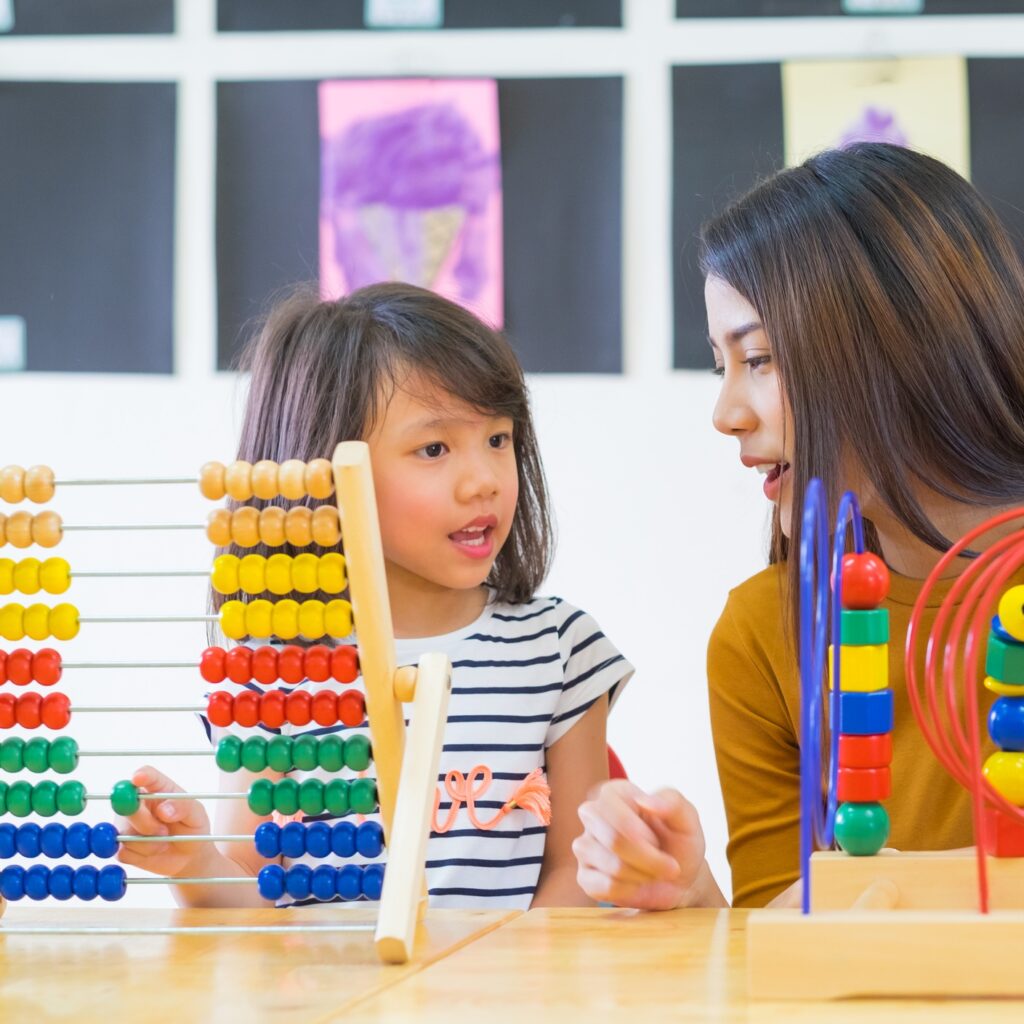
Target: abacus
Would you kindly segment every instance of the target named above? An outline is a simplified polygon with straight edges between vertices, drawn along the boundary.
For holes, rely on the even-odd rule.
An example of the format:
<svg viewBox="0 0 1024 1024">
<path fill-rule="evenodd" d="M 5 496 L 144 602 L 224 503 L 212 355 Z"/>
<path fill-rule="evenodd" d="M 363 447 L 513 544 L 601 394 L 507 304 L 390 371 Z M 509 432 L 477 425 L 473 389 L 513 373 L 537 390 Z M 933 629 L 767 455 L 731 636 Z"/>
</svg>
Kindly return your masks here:
<svg viewBox="0 0 1024 1024">
<path fill-rule="evenodd" d="M 54 510 L 0 515 L 0 546 L 53 548 L 69 530 L 203 529 L 214 545 L 336 548 L 345 536 L 344 552 L 218 556 L 210 567 L 167 572 L 80 571 L 59 557 L 0 559 L 0 595 L 64 594 L 75 580 L 111 576 L 208 576 L 212 590 L 229 597 L 215 615 L 89 617 L 73 605 L 11 602 L 0 607 L 0 635 L 6 640 L 68 641 L 95 623 L 216 622 L 227 638 L 302 642 L 260 646 L 208 647 L 192 660 L 120 663 L 67 661 L 54 647 L 0 651 L 0 684 L 44 687 L 45 691 L 0 692 L 0 728 L 64 730 L 74 715 L 98 712 L 202 712 L 213 726 L 368 725 L 370 735 L 222 736 L 214 749 L 162 751 L 82 749 L 73 736 L 0 738 L 0 773 L 54 773 L 59 779 L 0 781 L 0 814 L 19 818 L 81 815 L 89 801 L 109 801 L 113 813 L 131 815 L 143 801 L 174 797 L 244 800 L 258 816 L 330 814 L 336 821 L 262 823 L 252 835 L 126 836 L 110 823 L 0 822 L 0 858 L 110 859 L 123 842 L 248 842 L 263 857 L 376 857 L 387 847 L 387 864 L 320 866 L 267 864 L 256 878 L 188 878 L 130 877 L 120 865 L 10 865 L 0 869 L 0 916 L 10 900 L 120 900 L 132 884 L 255 885 L 263 899 L 380 900 L 377 924 L 311 924 L 298 931 L 374 931 L 378 955 L 388 963 L 409 960 L 419 910 L 423 907 L 425 853 L 451 682 L 451 666 L 442 654 L 425 654 L 417 667 L 397 667 L 368 447 L 360 442 L 339 443 L 331 460 L 206 464 L 196 478 L 59 480 L 48 467 L 0 469 L 0 500 L 45 503 L 63 486 L 197 484 L 205 499 L 319 501 L 335 498 L 334 504 L 217 508 L 204 524 L 65 525 Z M 114 754 L 210 757 L 220 771 L 365 771 L 373 763 L 377 778 L 255 780 L 245 792 L 146 793 L 125 779 L 103 793 L 88 792 L 83 782 L 69 778 L 83 759 Z M 213 690 L 203 704 L 112 706 L 79 704 L 52 688 L 70 671 L 118 668 L 189 668 L 210 684 L 353 682 L 361 673 L 365 694 L 357 690 Z M 298 926 L 210 926 L 151 929 L 160 933 L 293 932 Z M 20 927 L 0 925 L 0 936 L 125 931 L 129 929 Z M 310 643 L 326 637 L 339 641 L 352 634 L 355 620 L 359 647 Z M 344 820 L 379 810 L 382 824 Z M 414 703 L 407 738 L 402 703 Z"/>
<path fill-rule="evenodd" d="M 972 852 L 903 853 L 883 849 L 890 825 L 882 802 L 889 794 L 893 705 L 883 650 L 888 638 L 887 614 L 879 606 L 888 592 L 888 573 L 882 561 L 866 551 L 857 497 L 848 492 L 840 502 L 829 566 L 825 494 L 820 480 L 812 480 L 805 497 L 800 550 L 801 800 L 802 913 L 759 910 L 748 923 L 748 982 L 753 998 L 816 999 L 855 996 L 1024 996 L 1024 979 L 1008 950 L 1020 946 L 1024 932 L 1024 585 L 1006 587 L 1024 563 L 1024 508 L 998 515 L 965 535 L 943 555 L 923 585 L 912 612 L 903 659 L 911 707 L 928 746 L 951 775 L 971 793 L 976 846 Z M 924 637 L 921 621 L 937 582 L 965 555 L 970 559 L 943 600 L 931 631 Z M 981 763 L 978 693 L 985 688 L 998 694 L 987 720 L 996 751 Z M 830 764 L 822 766 L 823 677 L 830 675 Z M 855 552 L 844 555 L 849 527 L 853 527 Z M 977 542 L 996 531 L 994 541 L 976 555 Z M 824 662 L 828 629 L 833 641 L 827 674 Z"/>
</svg>

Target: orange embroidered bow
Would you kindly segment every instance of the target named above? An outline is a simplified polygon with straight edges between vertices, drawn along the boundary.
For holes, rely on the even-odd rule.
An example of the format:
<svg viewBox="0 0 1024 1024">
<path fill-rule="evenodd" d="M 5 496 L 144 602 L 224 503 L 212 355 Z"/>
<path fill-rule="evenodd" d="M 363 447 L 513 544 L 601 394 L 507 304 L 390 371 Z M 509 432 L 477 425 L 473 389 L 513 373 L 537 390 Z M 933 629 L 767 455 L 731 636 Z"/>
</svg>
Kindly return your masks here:
<svg viewBox="0 0 1024 1024">
<path fill-rule="evenodd" d="M 475 801 L 486 792 L 492 782 L 492 773 L 486 766 L 477 765 L 465 777 L 458 769 L 449 770 L 444 781 L 444 787 L 452 802 L 444 822 L 440 823 L 438 819 L 441 797 L 440 786 L 436 791 L 432 827 L 433 833 L 442 834 L 451 829 L 463 804 L 474 827 L 483 830 L 491 830 L 510 812 L 517 807 L 521 807 L 536 816 L 543 825 L 549 825 L 551 819 L 550 790 L 543 773 L 538 767 L 524 778 L 511 797 L 489 821 L 483 822 L 476 816 Z"/>
</svg>

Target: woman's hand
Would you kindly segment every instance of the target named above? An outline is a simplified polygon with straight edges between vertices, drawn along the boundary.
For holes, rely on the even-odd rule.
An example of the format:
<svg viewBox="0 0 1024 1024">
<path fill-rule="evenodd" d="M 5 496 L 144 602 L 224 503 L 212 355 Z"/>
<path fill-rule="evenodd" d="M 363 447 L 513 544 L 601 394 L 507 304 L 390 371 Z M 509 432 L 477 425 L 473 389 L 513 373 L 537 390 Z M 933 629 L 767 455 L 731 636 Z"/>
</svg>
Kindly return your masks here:
<svg viewBox="0 0 1024 1024">
<path fill-rule="evenodd" d="M 580 806 L 579 813 L 585 832 L 572 844 L 578 865 L 577 880 L 582 889 L 593 899 L 641 909 L 661 910 L 684 906 L 728 906 L 704 859 L 705 842 L 697 811 L 678 791 L 666 789 L 650 795 L 626 780 L 614 780 L 602 785 L 591 799 Z"/>
</svg>

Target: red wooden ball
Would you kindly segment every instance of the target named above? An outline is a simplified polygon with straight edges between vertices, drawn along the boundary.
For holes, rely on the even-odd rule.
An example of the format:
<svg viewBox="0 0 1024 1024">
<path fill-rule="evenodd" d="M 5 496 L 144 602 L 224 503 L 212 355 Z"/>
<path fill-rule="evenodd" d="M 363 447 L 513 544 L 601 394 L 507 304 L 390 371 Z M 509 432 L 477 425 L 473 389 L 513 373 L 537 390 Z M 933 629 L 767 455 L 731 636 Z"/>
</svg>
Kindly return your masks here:
<svg viewBox="0 0 1024 1024">
<path fill-rule="evenodd" d="M 356 679 L 359 673 L 358 655 L 356 649 L 351 646 L 342 646 L 335 649 L 332 653 L 332 662 L 331 669 L 333 678 L 339 682 L 350 683 Z"/>
<path fill-rule="evenodd" d="M 225 657 L 225 671 L 228 679 L 237 684 L 246 684 L 252 679 L 252 654 L 251 649 L 245 646 L 236 646 L 227 651 Z"/>
<path fill-rule="evenodd" d="M 234 696 L 234 719 L 237 724 L 247 727 L 254 727 L 260 723 L 260 712 L 261 694 L 250 690 L 246 690 Z"/>
<path fill-rule="evenodd" d="M 252 675 L 254 680 L 264 685 L 269 685 L 277 681 L 279 677 L 278 666 L 278 653 L 272 645 L 265 645 L 254 649 L 252 656 Z"/>
<path fill-rule="evenodd" d="M 294 685 L 299 683 L 305 678 L 304 657 L 304 649 L 296 645 L 285 645 L 278 653 L 278 669 L 281 681 Z"/>
<path fill-rule="evenodd" d="M 332 650 L 324 645 L 316 645 L 307 649 L 304 653 L 304 667 L 306 678 L 315 682 L 322 682 L 330 678 Z"/>
<path fill-rule="evenodd" d="M 877 608 L 888 594 L 890 582 L 889 572 L 884 562 L 876 555 L 869 552 L 859 554 L 853 553 L 845 555 L 842 561 L 841 603 L 843 608 L 853 610 L 866 610 Z"/>
<path fill-rule="evenodd" d="M 41 714 L 42 722 L 46 727 L 52 730 L 59 730 L 67 727 L 71 717 L 71 704 L 67 695 L 59 692 L 53 692 L 43 697 Z"/>
<path fill-rule="evenodd" d="M 230 726 L 234 722 L 233 709 L 234 702 L 232 695 L 226 691 L 215 691 L 208 696 L 207 716 L 211 724 L 222 728 Z"/>
<path fill-rule="evenodd" d="M 260 701 L 260 714 L 263 724 L 272 728 L 279 728 L 287 721 L 286 706 L 286 694 L 282 691 L 274 689 L 262 694 Z"/>
<path fill-rule="evenodd" d="M 34 677 L 41 685 L 50 686 L 58 682 L 62 675 L 62 658 L 58 651 L 48 648 L 43 648 L 34 653 L 32 660 L 32 668 Z"/>
<path fill-rule="evenodd" d="M 26 729 L 34 729 L 39 727 L 42 722 L 42 695 L 35 692 L 22 694 L 18 697 L 15 712 L 16 723 Z"/>
<path fill-rule="evenodd" d="M 6 661 L 6 674 L 8 679 L 17 685 L 25 685 L 33 681 L 32 652 L 26 649 L 19 648 L 8 653 Z"/>
<path fill-rule="evenodd" d="M 202 652 L 199 666 L 200 674 L 205 681 L 216 684 L 223 682 L 226 677 L 225 670 L 225 651 L 219 647 L 209 647 Z"/>
<path fill-rule="evenodd" d="M 312 719 L 312 697 L 307 691 L 294 691 L 288 695 L 286 702 L 288 721 L 294 725 L 307 725 Z"/>
<path fill-rule="evenodd" d="M 338 700 L 338 715 L 341 722 L 346 726 L 355 727 L 363 724 L 365 717 L 365 698 L 359 690 L 346 690 Z"/>
<path fill-rule="evenodd" d="M 0 694 L 0 729 L 7 729 L 12 728 L 15 724 L 17 698 L 11 693 Z"/>
<path fill-rule="evenodd" d="M 338 724 L 338 699 L 336 694 L 329 690 L 324 690 L 314 695 L 312 704 L 314 721 L 319 725 L 328 726 Z"/>
</svg>

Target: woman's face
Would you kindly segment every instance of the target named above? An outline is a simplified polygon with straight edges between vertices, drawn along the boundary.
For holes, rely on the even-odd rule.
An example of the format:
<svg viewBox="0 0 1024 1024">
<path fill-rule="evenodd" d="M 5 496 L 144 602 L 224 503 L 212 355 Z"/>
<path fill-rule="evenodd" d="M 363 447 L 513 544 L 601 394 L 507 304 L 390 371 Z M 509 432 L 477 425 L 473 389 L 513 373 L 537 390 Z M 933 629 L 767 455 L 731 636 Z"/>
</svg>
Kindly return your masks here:
<svg viewBox="0 0 1024 1024">
<path fill-rule="evenodd" d="M 722 378 L 722 389 L 713 414 L 713 424 L 718 431 L 739 440 L 741 463 L 764 475 L 763 491 L 770 501 L 779 506 L 781 531 L 789 537 L 792 514 L 792 488 L 791 469 L 793 434 L 791 417 L 774 363 L 768 340 L 757 313 L 747 300 L 721 279 L 709 276 L 704 284 L 710 343 L 714 352 L 716 371 Z"/>
</svg>

